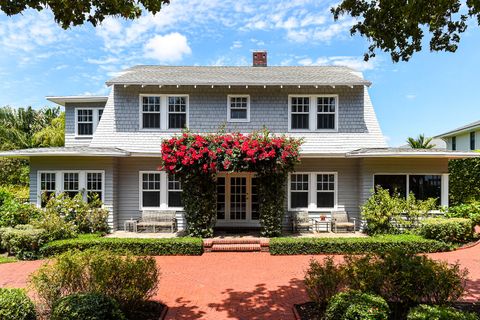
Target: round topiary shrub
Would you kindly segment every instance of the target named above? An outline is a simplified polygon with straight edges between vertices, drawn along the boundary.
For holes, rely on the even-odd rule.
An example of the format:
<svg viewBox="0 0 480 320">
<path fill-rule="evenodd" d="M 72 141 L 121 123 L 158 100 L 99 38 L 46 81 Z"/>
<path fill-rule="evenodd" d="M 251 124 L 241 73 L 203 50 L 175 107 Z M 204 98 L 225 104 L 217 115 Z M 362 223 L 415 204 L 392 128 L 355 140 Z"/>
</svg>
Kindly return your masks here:
<svg viewBox="0 0 480 320">
<path fill-rule="evenodd" d="M 124 320 L 125 316 L 120 309 L 118 303 L 113 299 L 101 294 L 93 293 L 87 293 L 85 294 L 73 294 L 60 299 L 55 305 L 52 312 L 51 320 Z"/>
<path fill-rule="evenodd" d="M 35 306 L 31 300 L 26 294 L 24 290 L 20 289 L 12 289 L 0 288 L 0 319 L 5 320 L 36 320 L 36 315 Z"/>
<path fill-rule="evenodd" d="M 408 314 L 407 320 L 478 320 L 479 318 L 476 314 L 472 313 L 464 312 L 457 310 L 451 307 L 423 305 L 420 305 L 411 309 Z"/>
<path fill-rule="evenodd" d="M 325 314 L 325 320 L 387 320 L 390 312 L 387 302 L 382 297 L 371 294 L 363 293 L 359 291 L 350 291 L 346 292 L 340 293 L 332 297 L 327 307 Z"/>
</svg>

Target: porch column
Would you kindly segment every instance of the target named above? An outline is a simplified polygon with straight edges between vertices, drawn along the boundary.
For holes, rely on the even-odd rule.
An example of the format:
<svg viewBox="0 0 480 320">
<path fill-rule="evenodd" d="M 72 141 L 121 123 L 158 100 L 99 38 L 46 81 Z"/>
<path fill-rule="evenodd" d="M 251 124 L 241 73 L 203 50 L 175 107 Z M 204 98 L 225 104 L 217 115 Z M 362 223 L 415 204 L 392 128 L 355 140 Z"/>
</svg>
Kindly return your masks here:
<svg viewBox="0 0 480 320">
<path fill-rule="evenodd" d="M 449 174 L 442 174 L 441 181 L 441 206 L 446 207 L 450 206 L 449 205 Z"/>
</svg>

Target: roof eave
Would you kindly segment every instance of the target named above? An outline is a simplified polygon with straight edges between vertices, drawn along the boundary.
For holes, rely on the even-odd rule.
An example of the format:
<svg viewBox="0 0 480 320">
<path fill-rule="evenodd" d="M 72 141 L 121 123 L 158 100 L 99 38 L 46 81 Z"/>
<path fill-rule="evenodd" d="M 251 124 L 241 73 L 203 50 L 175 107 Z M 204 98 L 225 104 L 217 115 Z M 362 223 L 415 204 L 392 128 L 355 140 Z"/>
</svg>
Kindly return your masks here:
<svg viewBox="0 0 480 320">
<path fill-rule="evenodd" d="M 177 86 L 175 85 L 184 86 L 253 86 L 251 87 L 260 86 L 324 86 L 365 86 L 370 87 L 372 83 L 369 81 L 364 81 L 344 83 L 251 83 L 243 82 L 245 83 L 235 82 L 223 82 L 201 83 L 163 83 L 157 82 L 153 83 L 149 82 L 133 82 L 111 81 L 107 81 L 106 84 L 108 86 L 116 85 L 131 86 Z"/>
<path fill-rule="evenodd" d="M 347 158 L 436 158 L 453 159 L 476 158 L 480 157 L 480 153 L 469 152 L 465 153 L 445 153 L 365 153 L 353 154 L 351 153 L 346 155 Z"/>
<path fill-rule="evenodd" d="M 65 106 L 66 103 L 77 103 L 96 102 L 107 102 L 108 98 L 107 96 L 45 96 L 47 100 L 62 106 Z"/>
<path fill-rule="evenodd" d="M 473 130 L 480 129 L 480 125 L 475 125 L 470 127 L 469 127 L 461 129 L 462 130 L 455 130 L 435 136 L 433 137 L 436 138 L 440 138 L 442 139 L 447 138 L 461 134 L 466 133 L 467 133 Z"/>
<path fill-rule="evenodd" d="M 105 153 L 99 152 L 101 153 L 83 152 L 56 152 L 34 153 L 29 153 L 27 152 L 23 153 L 3 152 L 5 153 L 0 153 L 0 157 L 17 158 L 45 157 L 53 156 L 58 157 L 73 157 L 71 156 L 78 157 L 126 157 L 130 155 L 126 153 L 124 154 L 116 153 Z"/>
</svg>

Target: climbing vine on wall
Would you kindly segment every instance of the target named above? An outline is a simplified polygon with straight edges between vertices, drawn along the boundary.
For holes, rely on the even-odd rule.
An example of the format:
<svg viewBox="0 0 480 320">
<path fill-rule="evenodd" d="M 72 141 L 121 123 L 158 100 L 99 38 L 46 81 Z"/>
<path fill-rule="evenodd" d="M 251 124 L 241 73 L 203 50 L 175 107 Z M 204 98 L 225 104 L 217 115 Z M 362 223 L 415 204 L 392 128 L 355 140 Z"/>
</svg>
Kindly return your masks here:
<svg viewBox="0 0 480 320">
<path fill-rule="evenodd" d="M 222 133 L 200 135 L 186 132 L 181 135 L 162 141 L 162 169 L 179 177 L 182 183 L 184 208 L 187 221 L 187 231 L 188 235 L 207 237 L 212 236 L 216 215 L 216 175 L 220 172 L 253 172 L 257 175 L 259 187 L 259 210 L 263 236 L 278 236 L 281 232 L 281 221 L 284 211 L 285 186 L 288 174 L 299 161 L 299 150 L 302 140 L 283 136 L 276 136 L 266 130 L 246 135 L 235 133 L 226 134 Z"/>
</svg>

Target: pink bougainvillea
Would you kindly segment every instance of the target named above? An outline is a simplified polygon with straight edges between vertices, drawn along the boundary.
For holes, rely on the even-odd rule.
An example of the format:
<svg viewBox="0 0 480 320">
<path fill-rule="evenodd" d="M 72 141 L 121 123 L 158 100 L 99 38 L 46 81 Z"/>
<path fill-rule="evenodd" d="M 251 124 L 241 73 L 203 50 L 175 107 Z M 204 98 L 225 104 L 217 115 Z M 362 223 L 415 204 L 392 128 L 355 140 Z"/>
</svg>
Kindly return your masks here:
<svg viewBox="0 0 480 320">
<path fill-rule="evenodd" d="M 181 175 L 190 174 L 214 174 L 220 171 L 235 172 L 249 171 L 253 172 L 276 171 L 290 171 L 298 161 L 301 140 L 282 136 L 275 136 L 265 132 L 246 135 L 238 133 L 201 135 L 187 132 L 162 142 L 162 151 L 163 169 L 169 173 Z"/>
</svg>

